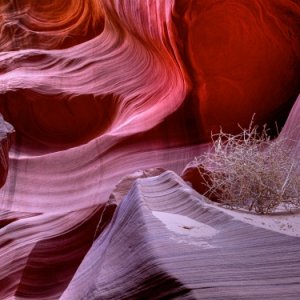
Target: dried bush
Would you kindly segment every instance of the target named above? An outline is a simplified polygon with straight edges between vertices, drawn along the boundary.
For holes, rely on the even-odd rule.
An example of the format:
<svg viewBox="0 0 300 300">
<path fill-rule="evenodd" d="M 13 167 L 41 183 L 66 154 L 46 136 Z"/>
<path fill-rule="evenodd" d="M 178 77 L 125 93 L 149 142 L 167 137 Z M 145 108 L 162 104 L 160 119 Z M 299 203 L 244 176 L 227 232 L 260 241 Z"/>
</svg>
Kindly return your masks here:
<svg viewBox="0 0 300 300">
<path fill-rule="evenodd" d="M 271 140 L 265 125 L 260 131 L 258 126 L 253 126 L 253 120 L 248 129 L 243 129 L 242 133 L 235 135 L 223 133 L 222 130 L 218 134 L 212 135 L 213 145 L 211 151 L 196 158 L 196 162 L 203 181 L 207 188 L 206 194 L 208 198 L 215 199 L 227 206 L 233 208 L 253 210 L 260 214 L 267 214 L 274 211 L 280 207 L 290 210 L 300 206 L 300 175 L 299 158 L 295 157 L 294 152 L 296 143 L 293 143 L 289 140 L 279 137 L 275 140 Z M 208 172 L 203 172 L 204 168 Z"/>
</svg>

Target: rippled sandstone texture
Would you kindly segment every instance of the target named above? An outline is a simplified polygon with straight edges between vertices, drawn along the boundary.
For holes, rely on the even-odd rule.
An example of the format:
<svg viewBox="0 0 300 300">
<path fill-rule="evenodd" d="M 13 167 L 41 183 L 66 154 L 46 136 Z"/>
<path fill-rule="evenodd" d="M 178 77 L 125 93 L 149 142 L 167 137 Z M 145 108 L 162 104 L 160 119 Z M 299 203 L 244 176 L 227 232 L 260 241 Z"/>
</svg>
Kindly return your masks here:
<svg viewBox="0 0 300 300">
<path fill-rule="evenodd" d="M 0 192 L 0 299 L 40 299 L 74 299 L 74 286 L 79 282 L 85 286 L 100 275 L 88 263 L 101 241 L 100 253 L 105 250 L 106 236 L 120 226 L 118 215 L 114 217 L 117 223 L 104 235 L 103 230 L 121 199 L 130 188 L 129 183 L 122 185 L 121 178 L 129 174 L 136 174 L 126 178 L 131 184 L 139 170 L 152 169 L 158 174 L 164 169 L 181 173 L 187 163 L 207 148 L 211 130 L 217 130 L 221 124 L 227 132 L 237 130 L 237 123 L 248 125 L 252 115 L 256 113 L 258 123 L 277 121 L 283 126 L 290 109 L 295 104 L 282 133 L 294 135 L 299 119 L 299 101 L 295 103 L 300 87 L 300 2 L 291 0 L 265 1 L 220 0 L 216 1 L 134 0 L 10 1 L 2 0 L 0 6 L 0 112 L 16 129 L 16 140 L 9 155 L 9 171 L 6 182 Z M 132 199 L 120 208 L 125 219 L 134 226 L 150 226 L 152 234 L 157 231 L 151 220 L 131 215 L 139 200 L 131 194 Z M 176 268 L 167 273 L 160 273 L 172 287 L 169 291 L 163 286 L 169 296 L 178 289 L 188 295 L 193 288 L 188 281 L 181 283 Z M 118 271 L 109 265 L 102 273 L 114 279 Z M 180 197 L 176 201 L 162 208 L 164 212 L 181 203 Z M 7 149 L 2 164 L 4 181 L 7 168 Z M 129 290 L 137 287 L 134 278 L 127 278 Z M 162 252 L 151 256 L 154 269 Z M 142 255 L 135 255 L 135 264 L 142 263 Z M 98 295 L 91 286 L 91 300 Z M 95 240 L 93 254 L 86 255 Z M 236 297 L 238 291 L 234 290 L 226 295 Z M 130 227 L 124 227 L 125 234 L 132 232 Z M 140 280 L 141 292 L 147 283 Z M 157 230 L 164 236 L 169 235 L 168 231 Z M 132 242 L 124 238 L 124 248 Z M 133 300 L 131 292 L 122 295 Z M 112 244 L 107 243 L 107 249 L 115 249 Z M 198 218 L 196 209 L 191 218 Z M 162 195 L 155 194 L 158 203 Z M 109 296 L 120 299 L 118 293 Z M 71 282 L 77 269 L 76 281 Z M 173 180 L 167 178 L 171 189 Z M 147 235 L 143 242 L 148 247 Z M 283 240 L 273 236 L 275 242 Z M 285 251 L 295 251 L 292 246 Z M 183 251 L 191 251 L 188 245 Z M 122 235 L 122 227 L 117 234 Z"/>
</svg>

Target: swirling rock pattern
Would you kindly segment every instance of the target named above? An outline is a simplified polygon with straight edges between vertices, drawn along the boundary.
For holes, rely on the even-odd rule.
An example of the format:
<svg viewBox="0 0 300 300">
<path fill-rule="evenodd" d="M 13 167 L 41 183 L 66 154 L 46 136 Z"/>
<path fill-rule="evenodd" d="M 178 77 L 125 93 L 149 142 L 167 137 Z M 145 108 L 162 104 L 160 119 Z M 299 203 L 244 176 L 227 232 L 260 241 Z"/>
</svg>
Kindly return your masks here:
<svg viewBox="0 0 300 300">
<path fill-rule="evenodd" d="M 211 131 L 221 126 L 234 133 L 237 123 L 248 124 L 252 114 L 256 112 L 258 122 L 269 122 L 276 119 L 283 125 L 291 108 L 296 103 L 282 132 L 298 138 L 295 128 L 299 115 L 299 102 L 294 102 L 300 91 L 299 79 L 300 71 L 300 3 L 296 0 L 257 0 L 248 2 L 236 0 L 200 1 L 188 0 L 97 0 L 46 1 L 26 0 L 18 1 L 2 0 L 0 6 L 0 113 L 16 129 L 16 139 L 9 154 L 9 169 L 7 175 L 8 147 L 10 138 L 2 138 L 1 175 L 2 184 L 7 179 L 0 192 L 0 299 L 73 299 L 85 297 L 117 297 L 123 288 L 122 298 L 141 297 L 143 291 L 152 297 L 150 287 L 159 283 L 169 296 L 194 295 L 190 283 L 163 259 L 167 252 L 152 251 L 161 245 L 154 238 L 152 247 L 148 238 L 157 231 L 169 237 L 169 229 L 161 223 L 138 195 L 136 187 L 122 200 L 136 178 L 159 174 L 164 168 L 180 174 L 187 163 L 207 148 Z M 135 221 L 145 228 L 137 233 L 141 244 L 136 245 L 136 239 L 127 240 L 150 255 L 149 281 L 139 278 L 140 290 L 134 290 L 136 277 L 130 277 L 128 269 L 140 271 L 138 264 L 147 259 L 143 255 L 129 266 L 123 264 L 114 270 L 110 262 L 126 255 L 127 248 L 118 250 L 106 238 L 113 233 L 128 242 L 122 232 L 132 232 Z M 104 291 L 99 294 L 95 289 L 102 289 L 119 273 L 129 277 L 120 281 L 116 291 Z M 190 217 L 189 213 L 184 214 L 180 196 L 169 203 L 171 211 L 162 206 L 156 210 L 169 214 L 175 206 L 183 217 Z M 102 272 L 87 264 L 91 258 L 107 269 L 107 277 L 102 278 Z M 104 231 L 120 201 L 121 205 L 108 230 Z M 181 184 L 167 176 L 161 176 L 181 190 Z M 113 252 L 110 258 L 102 243 L 102 239 Z M 120 226 L 120 214 L 124 217 L 126 227 Z M 182 252 L 185 256 L 188 248 L 182 244 Z M 160 195 L 155 195 L 153 201 L 160 201 Z M 231 246 L 237 251 L 237 239 Z M 160 283 L 150 276 L 160 276 Z M 12 130 L 5 124 L 4 133 Z M 222 212 L 206 217 L 223 216 Z M 241 236 L 247 228 L 241 225 Z M 146 220 L 140 213 L 150 214 Z M 83 288 L 76 292 L 75 284 Z M 143 231 L 146 227 L 150 230 L 148 235 Z M 274 242 L 281 239 L 272 235 Z M 281 284 L 278 289 L 286 290 Z"/>
<path fill-rule="evenodd" d="M 100 1 L 91 0 L 87 1 L 76 1 L 72 0 L 67 2 L 44 0 L 46 1 L 1 1 L 0 6 L 1 18 L 0 16 L 1 36 L 0 47 L 1 51 L 8 51 L 33 48 L 46 49 L 57 49 L 66 48 L 86 41 L 96 36 L 102 32 L 104 23 L 104 18 Z"/>
</svg>

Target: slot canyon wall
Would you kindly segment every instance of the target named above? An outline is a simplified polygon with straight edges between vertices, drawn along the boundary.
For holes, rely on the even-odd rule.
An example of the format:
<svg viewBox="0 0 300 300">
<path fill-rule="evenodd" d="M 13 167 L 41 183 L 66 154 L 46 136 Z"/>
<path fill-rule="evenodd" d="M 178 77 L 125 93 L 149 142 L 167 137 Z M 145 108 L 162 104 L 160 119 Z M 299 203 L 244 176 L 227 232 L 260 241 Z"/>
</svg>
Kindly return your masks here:
<svg viewBox="0 0 300 300">
<path fill-rule="evenodd" d="M 84 281 L 84 275 L 93 276 L 87 259 L 80 265 L 97 237 L 104 239 L 101 234 L 127 191 L 112 193 L 122 178 L 130 174 L 129 183 L 140 177 L 156 176 L 168 169 L 180 175 L 188 162 L 207 149 L 211 134 L 221 127 L 226 131 L 234 133 L 240 130 L 238 125 L 248 126 L 254 113 L 256 124 L 268 123 L 274 130 L 276 121 L 280 128 L 296 127 L 299 116 L 299 104 L 296 100 L 300 91 L 300 0 L 96 0 L 0 0 L 0 111 L 4 119 L 0 119 L 1 160 L 0 177 L 0 299 L 75 299 L 73 278 Z M 287 118 L 293 106 L 293 116 L 286 125 Z M 139 298 L 128 293 L 128 299 Z M 104 299 L 113 299 L 111 295 Z"/>
</svg>

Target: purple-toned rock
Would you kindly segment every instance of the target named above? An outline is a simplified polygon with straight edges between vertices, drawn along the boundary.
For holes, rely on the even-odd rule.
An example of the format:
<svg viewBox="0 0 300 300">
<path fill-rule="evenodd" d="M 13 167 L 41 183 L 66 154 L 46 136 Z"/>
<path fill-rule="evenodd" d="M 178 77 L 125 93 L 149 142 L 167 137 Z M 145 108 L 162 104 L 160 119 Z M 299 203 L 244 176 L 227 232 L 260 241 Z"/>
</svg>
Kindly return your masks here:
<svg viewBox="0 0 300 300">
<path fill-rule="evenodd" d="M 85 299 L 89 300 L 166 299 L 297 299 L 300 289 L 297 279 L 300 275 L 300 262 L 295 259 L 295 253 L 300 252 L 298 216 L 276 215 L 271 217 L 261 216 L 245 212 L 238 212 L 226 209 L 205 199 L 189 186 L 175 173 L 168 171 L 158 176 L 137 179 L 128 193 L 116 210 L 111 223 L 96 240 L 82 262 L 72 280 L 60 299 L 65 300 L 73 299 L 78 300 Z"/>
<path fill-rule="evenodd" d="M 9 161 L 8 154 L 9 150 L 14 138 L 14 134 L 15 132 L 13 126 L 4 120 L 1 114 L 0 115 L 0 187 L 1 187 L 5 184 L 7 176 L 8 170 L 8 159 Z"/>
</svg>

